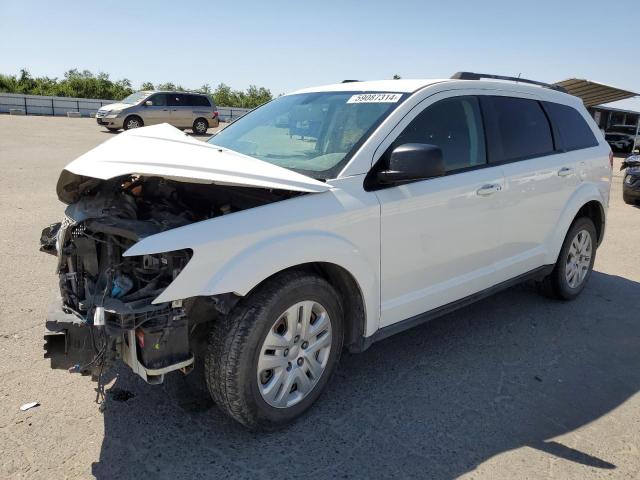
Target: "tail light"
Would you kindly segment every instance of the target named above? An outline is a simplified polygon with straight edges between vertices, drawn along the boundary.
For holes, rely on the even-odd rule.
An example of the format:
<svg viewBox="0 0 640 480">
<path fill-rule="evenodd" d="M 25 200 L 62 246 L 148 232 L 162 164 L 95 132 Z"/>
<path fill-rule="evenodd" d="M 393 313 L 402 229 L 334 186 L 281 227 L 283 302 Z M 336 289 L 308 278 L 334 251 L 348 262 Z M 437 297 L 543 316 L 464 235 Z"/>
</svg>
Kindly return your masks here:
<svg viewBox="0 0 640 480">
<path fill-rule="evenodd" d="M 213 115 L 212 118 L 214 118 L 214 119 L 218 117 L 219 113 L 218 111 L 213 111 Z"/>
<path fill-rule="evenodd" d="M 609 153 L 609 158 L 610 168 L 613 169 L 613 153 L 611 150 Z"/>
</svg>

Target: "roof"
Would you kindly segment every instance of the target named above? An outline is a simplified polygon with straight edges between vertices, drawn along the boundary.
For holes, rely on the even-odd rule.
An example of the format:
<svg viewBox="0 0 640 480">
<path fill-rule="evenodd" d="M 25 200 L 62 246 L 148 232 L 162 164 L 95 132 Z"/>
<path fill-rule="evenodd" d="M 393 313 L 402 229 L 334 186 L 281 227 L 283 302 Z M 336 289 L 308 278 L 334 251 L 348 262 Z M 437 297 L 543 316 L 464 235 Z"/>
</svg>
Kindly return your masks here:
<svg viewBox="0 0 640 480">
<path fill-rule="evenodd" d="M 596 106 L 603 103 L 607 103 L 630 98 L 638 96 L 638 94 L 630 91 L 584 79 L 573 78 L 554 83 L 556 85 L 565 88 L 569 94 L 576 96 L 582 99 L 586 107 Z"/>
<path fill-rule="evenodd" d="M 307 88 L 292 92 L 294 94 L 318 92 L 343 91 L 360 91 L 383 92 L 406 93 L 411 93 L 423 87 L 433 84 L 451 80 L 445 79 L 399 79 L 397 80 L 385 80 L 361 81 L 333 84 Z"/>
<path fill-rule="evenodd" d="M 506 90 L 537 95 L 556 99 L 560 99 L 564 102 L 580 102 L 577 98 L 557 90 L 540 86 L 529 85 L 528 83 L 511 81 L 495 80 L 438 79 L 401 79 L 397 80 L 351 81 L 307 88 L 293 92 L 289 94 L 297 94 L 323 92 L 378 92 L 401 93 L 413 93 L 423 88 L 433 85 L 446 83 L 454 88 L 494 88 L 500 90 Z"/>
</svg>

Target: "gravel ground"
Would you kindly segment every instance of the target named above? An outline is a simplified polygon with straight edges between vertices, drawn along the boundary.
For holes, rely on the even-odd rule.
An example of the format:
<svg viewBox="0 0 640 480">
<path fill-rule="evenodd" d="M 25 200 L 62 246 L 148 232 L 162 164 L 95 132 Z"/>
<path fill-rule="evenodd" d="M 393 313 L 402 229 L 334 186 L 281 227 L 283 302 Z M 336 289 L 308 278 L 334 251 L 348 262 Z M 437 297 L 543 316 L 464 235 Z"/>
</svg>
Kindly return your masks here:
<svg viewBox="0 0 640 480">
<path fill-rule="evenodd" d="M 547 300 L 525 287 L 516 287 L 440 319 L 377 344 L 361 355 L 346 355 L 329 389 L 307 416 L 283 432 L 253 435 L 222 415 L 204 396 L 194 392 L 191 384 L 177 375 L 160 387 L 149 386 L 123 368 L 110 381 L 106 412 L 100 413 L 95 402 L 95 385 L 88 378 L 50 369 L 42 354 L 43 319 L 56 287 L 54 257 L 37 252 L 41 228 L 60 219 L 64 207 L 56 198 L 55 185 L 60 169 L 72 159 L 111 136 L 89 119 L 0 116 L 0 254 L 2 269 L 0 307 L 0 478 L 279 478 L 431 478 L 558 478 L 563 479 L 640 478 L 640 211 L 621 202 L 621 176 L 616 167 L 605 242 L 598 252 L 594 274 L 582 296 L 571 304 Z M 20 404 L 37 400 L 41 406 L 22 413 Z"/>
</svg>

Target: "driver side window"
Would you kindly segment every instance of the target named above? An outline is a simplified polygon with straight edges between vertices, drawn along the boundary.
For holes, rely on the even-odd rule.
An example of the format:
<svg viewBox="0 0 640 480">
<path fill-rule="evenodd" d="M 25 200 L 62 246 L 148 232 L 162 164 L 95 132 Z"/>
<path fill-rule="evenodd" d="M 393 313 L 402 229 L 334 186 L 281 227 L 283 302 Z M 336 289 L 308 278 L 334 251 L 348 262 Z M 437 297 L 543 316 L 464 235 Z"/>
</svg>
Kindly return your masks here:
<svg viewBox="0 0 640 480">
<path fill-rule="evenodd" d="M 462 96 L 445 99 L 432 104 L 419 114 L 405 129 L 392 144 L 391 149 L 406 143 L 416 143 L 431 144 L 439 147 L 442 151 L 446 171 L 449 172 L 485 164 L 486 160 L 485 138 L 478 98 L 470 96 Z"/>
<path fill-rule="evenodd" d="M 166 95 L 164 94 L 157 94 L 152 96 L 149 100 L 152 101 L 153 106 L 156 107 L 162 106 L 166 106 Z"/>
</svg>

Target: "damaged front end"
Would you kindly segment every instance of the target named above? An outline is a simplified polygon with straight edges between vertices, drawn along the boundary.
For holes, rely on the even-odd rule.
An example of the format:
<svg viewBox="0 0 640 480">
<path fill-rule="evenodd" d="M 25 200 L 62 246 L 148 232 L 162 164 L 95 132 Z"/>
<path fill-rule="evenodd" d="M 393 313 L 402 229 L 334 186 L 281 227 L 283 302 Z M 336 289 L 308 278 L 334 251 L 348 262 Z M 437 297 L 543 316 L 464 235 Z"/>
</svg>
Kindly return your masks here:
<svg viewBox="0 0 640 480">
<path fill-rule="evenodd" d="M 64 221 L 45 228 L 41 236 L 41 251 L 56 255 L 60 298 L 47 317 L 45 337 L 45 357 L 51 358 L 51 367 L 67 369 L 96 377 L 117 360 L 122 360 L 136 373 L 149 383 L 161 383 L 165 374 L 176 369 L 187 373 L 194 361 L 191 333 L 196 325 L 215 315 L 217 305 L 228 307 L 229 299 L 210 298 L 198 299 L 212 307 L 208 313 L 196 307 L 194 299 L 160 303 L 152 303 L 178 275 L 190 260 L 192 252 L 188 249 L 127 258 L 122 254 L 142 238 L 196 222 L 282 199 L 293 194 L 268 190 L 186 183 L 159 178 L 128 175 L 122 178 L 105 181 L 80 177 L 75 179 L 71 195 L 65 198 L 65 192 L 59 195 L 72 203 L 66 208 Z"/>
<path fill-rule="evenodd" d="M 205 218 L 212 212 L 195 212 L 179 202 L 177 189 L 164 179 L 129 177 L 120 180 L 86 185 L 78 201 L 66 208 L 64 221 L 43 229 L 41 240 L 41 250 L 58 256 L 57 270 L 61 297 L 58 306 L 52 309 L 46 325 L 45 349 L 53 368 L 65 368 L 87 374 L 95 374 L 119 357 L 149 383 L 161 382 L 164 374 L 172 370 L 188 368 L 193 362 L 188 339 L 188 323 L 182 302 L 152 304 L 153 300 L 173 281 L 191 257 L 191 251 L 185 250 L 138 257 L 122 257 L 125 251 L 142 238 Z"/>
<path fill-rule="evenodd" d="M 309 193 L 327 191 L 330 185 L 284 168 L 194 139 L 167 124 L 127 131 L 101 144 L 70 163 L 61 173 L 57 186 L 58 199 L 67 204 L 64 220 L 42 230 L 41 251 L 57 256 L 60 299 L 48 315 L 45 334 L 45 356 L 51 359 L 51 366 L 97 376 L 115 361 L 121 359 L 149 383 L 161 383 L 165 373 L 175 370 L 187 371 L 193 364 L 197 345 L 206 335 L 206 328 L 196 328 L 231 309 L 238 297 L 231 293 L 208 297 L 195 296 L 165 303 L 155 300 L 174 280 L 191 259 L 193 252 L 182 244 L 175 250 L 156 254 L 126 257 L 122 254 L 142 239 L 197 222 Z"/>
</svg>

